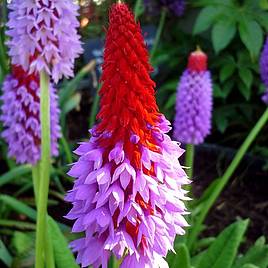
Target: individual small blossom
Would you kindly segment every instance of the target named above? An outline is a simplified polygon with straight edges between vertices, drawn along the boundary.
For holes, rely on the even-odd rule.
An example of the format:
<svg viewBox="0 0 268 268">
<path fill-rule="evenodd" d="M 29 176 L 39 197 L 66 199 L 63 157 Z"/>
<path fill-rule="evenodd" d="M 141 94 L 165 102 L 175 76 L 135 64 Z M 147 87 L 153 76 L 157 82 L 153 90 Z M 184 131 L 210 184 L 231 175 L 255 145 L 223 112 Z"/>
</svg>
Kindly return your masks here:
<svg viewBox="0 0 268 268">
<path fill-rule="evenodd" d="M 144 5 L 148 12 L 152 14 L 156 14 L 160 12 L 159 11 L 163 6 L 168 8 L 173 14 L 179 17 L 183 15 L 185 10 L 186 5 L 186 1 L 184 0 L 144 0 Z"/>
<path fill-rule="evenodd" d="M 9 20 L 7 24 L 8 28 L 7 35 L 11 38 L 8 42 L 9 52 L 13 64 L 22 66 L 25 71 L 35 72 L 46 71 L 53 79 L 56 82 L 64 76 L 69 77 L 73 76 L 74 61 L 82 51 L 80 37 L 77 32 L 77 28 L 79 23 L 76 17 L 78 14 L 78 5 L 69 0 L 13 0 L 8 6 L 10 10 L 9 15 Z"/>
<path fill-rule="evenodd" d="M 41 143 L 40 111 L 40 100 L 39 77 L 33 74 L 29 75 L 22 68 L 17 66 L 13 66 L 12 74 L 7 76 L 2 87 L 3 94 L 1 97 L 2 104 L 1 108 L 2 112 L 0 119 L 2 121 L 4 129 L 1 135 L 4 138 L 8 145 L 8 156 L 16 159 L 17 163 L 24 163 L 35 164 L 40 159 Z M 51 156 L 57 156 L 58 152 L 58 145 L 57 141 L 60 136 L 59 114 L 59 110 L 57 102 L 58 98 L 52 85 L 50 85 L 50 98 L 51 104 L 50 108 L 51 120 Z"/>
<path fill-rule="evenodd" d="M 198 50 L 190 54 L 188 61 L 188 66 L 181 78 L 178 87 L 176 106 L 176 112 L 174 124 L 174 137 L 179 141 L 186 144 L 198 144 L 203 143 L 205 138 L 210 132 L 211 128 L 212 106 L 212 85 L 210 72 L 207 69 L 207 56 L 201 51 Z"/>
<path fill-rule="evenodd" d="M 267 88 L 262 97 L 263 102 L 268 105 L 268 90 Z"/>
<path fill-rule="evenodd" d="M 169 266 L 164 259 L 169 250 L 173 250 L 173 244 L 176 234 L 181 235 L 185 234 L 184 227 L 188 225 L 183 216 L 187 213 L 183 200 L 187 200 L 186 191 L 182 189 L 182 185 L 190 183 L 178 160 L 183 152 L 177 142 L 172 141 L 166 133 L 171 129 L 170 124 L 159 111 L 156 103 L 154 90 L 155 84 L 151 79 L 149 75 L 152 69 L 139 25 L 135 22 L 134 17 L 125 4 L 118 3 L 112 6 L 109 18 L 110 23 L 107 33 L 104 55 L 100 109 L 97 118 L 99 122 L 90 130 L 91 136 L 89 141 L 81 143 L 75 152 L 79 157 L 78 161 L 71 168 L 69 175 L 75 178 L 74 187 L 66 196 L 66 200 L 72 203 L 73 207 L 66 217 L 75 221 L 72 232 L 85 232 L 81 238 L 72 242 L 71 247 L 77 254 L 77 262 L 83 267 L 93 266 L 106 268 L 109 257 L 113 254 L 119 259 L 123 258 L 120 268 L 164 268 Z"/>
<path fill-rule="evenodd" d="M 260 72 L 261 78 L 265 86 L 268 87 L 268 38 L 266 38 L 266 41 L 263 48 L 260 58 L 260 63 L 259 61 L 260 67 Z"/>
</svg>

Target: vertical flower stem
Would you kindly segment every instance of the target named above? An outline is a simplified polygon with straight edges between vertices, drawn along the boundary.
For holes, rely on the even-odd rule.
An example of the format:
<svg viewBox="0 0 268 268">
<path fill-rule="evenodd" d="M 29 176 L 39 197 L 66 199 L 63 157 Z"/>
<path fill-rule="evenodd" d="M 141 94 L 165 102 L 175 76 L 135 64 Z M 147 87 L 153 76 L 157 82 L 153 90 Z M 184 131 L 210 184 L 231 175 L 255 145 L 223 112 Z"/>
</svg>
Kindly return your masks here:
<svg viewBox="0 0 268 268">
<path fill-rule="evenodd" d="M 101 86 L 101 82 L 98 86 L 97 92 L 96 93 L 94 97 L 92 108 L 90 116 L 89 123 L 90 128 L 92 128 L 94 125 L 96 118 L 96 114 L 97 116 L 99 102 L 100 98 L 99 93 Z"/>
<path fill-rule="evenodd" d="M 153 61 L 156 51 L 157 48 L 159 44 L 162 33 L 164 26 L 166 18 L 167 12 L 168 11 L 164 8 L 162 8 L 160 20 L 156 34 L 153 46 L 151 52 L 151 61 Z"/>
<path fill-rule="evenodd" d="M 201 225 L 202 225 L 209 211 L 219 196 L 233 174 L 236 169 L 240 163 L 245 154 L 263 127 L 264 127 L 268 120 L 268 108 L 267 108 L 247 137 L 237 152 L 234 158 L 229 166 L 215 187 L 211 194 L 206 201 L 205 200 L 200 214 L 197 219 L 194 223 L 192 228 L 189 234 L 187 244 L 188 248 L 191 249 L 195 242 L 199 234 Z"/>
<path fill-rule="evenodd" d="M 118 260 L 117 259 L 113 254 L 112 259 L 112 268 L 119 268 L 120 264 L 120 261 Z"/>
<path fill-rule="evenodd" d="M 47 218 L 48 220 L 48 216 L 47 214 L 46 221 L 46 232 L 45 253 L 45 257 L 46 267 L 49 268 L 55 268 L 54 255 L 52 241 L 50 233 L 48 231 L 48 223 Z"/>
<path fill-rule="evenodd" d="M 32 166 L 32 175 L 34 191 L 36 207 L 38 206 L 39 187 L 40 175 L 40 164 L 38 163 L 34 166 Z"/>
<path fill-rule="evenodd" d="M 189 178 L 192 179 L 193 175 L 194 161 L 194 145 L 192 144 L 187 144 L 186 147 L 185 165 L 187 167 L 186 172 Z"/>
<path fill-rule="evenodd" d="M 141 4 L 142 6 L 142 0 L 136 0 L 134 10 L 135 20 L 137 20 L 140 14 Z"/>
<path fill-rule="evenodd" d="M 41 132 L 41 167 L 39 187 L 38 194 L 38 208 L 37 217 L 36 240 L 36 245 L 35 268 L 44 268 L 44 260 L 46 229 L 46 222 L 48 193 L 50 172 L 50 103 L 49 82 L 49 78 L 47 74 L 43 71 L 41 71 L 40 76 L 40 110 Z"/>
</svg>

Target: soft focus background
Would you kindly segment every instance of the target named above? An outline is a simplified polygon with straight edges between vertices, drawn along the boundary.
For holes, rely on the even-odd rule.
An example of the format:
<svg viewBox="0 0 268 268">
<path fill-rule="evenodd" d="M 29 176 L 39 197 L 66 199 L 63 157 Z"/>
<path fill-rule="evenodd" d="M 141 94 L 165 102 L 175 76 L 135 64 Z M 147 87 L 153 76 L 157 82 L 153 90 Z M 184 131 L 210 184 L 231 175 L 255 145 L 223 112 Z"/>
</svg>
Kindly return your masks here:
<svg viewBox="0 0 268 268">
<path fill-rule="evenodd" d="M 187 64 L 187 55 L 199 46 L 207 53 L 209 60 L 209 69 L 213 76 L 214 94 L 213 127 L 211 134 L 203 145 L 198 146 L 196 150 L 193 189 L 195 196 L 199 197 L 211 182 L 222 175 L 235 153 L 266 107 L 261 100 L 261 96 L 265 89 L 261 82 L 259 72 L 259 58 L 268 30 L 268 0 L 187 0 L 185 7 L 170 8 L 170 3 L 176 1 L 144 0 L 131 1 L 126 1 L 135 11 L 136 16 L 140 21 L 147 44 L 151 52 L 151 62 L 155 70 L 151 75 L 157 84 L 156 96 L 160 109 L 172 123 L 173 122 L 177 83 Z M 77 142 L 89 137 L 88 129 L 93 125 L 98 107 L 98 84 L 101 68 L 105 29 L 108 21 L 108 10 L 113 1 L 107 0 L 80 0 L 80 31 L 84 44 L 85 54 L 76 62 L 76 76 L 71 80 L 62 81 L 58 86 L 60 106 L 62 110 L 61 121 L 63 136 L 60 142 L 60 156 L 55 160 L 49 196 L 49 213 L 62 224 L 62 230 L 68 235 L 70 222 L 63 218 L 69 208 L 63 200 L 64 193 L 71 188 L 72 180 L 65 175 L 69 164 L 75 160 L 71 152 L 76 146 Z M 268 125 L 261 132 L 210 213 L 206 221 L 207 227 L 201 237 L 212 237 L 218 235 L 223 229 L 236 220 L 249 218 L 250 222 L 245 241 L 240 249 L 242 253 L 261 236 L 268 236 Z M 32 267 L 34 250 L 33 236 L 35 211 L 31 208 L 34 204 L 30 166 L 16 166 L 15 161 L 6 158 L 6 145 L 0 138 L 0 267 Z M 4 45 L 5 37 L 4 33 L 7 10 L 5 4 L 1 1 L 0 70 L 0 86 L 8 69 L 8 61 Z M 264 265 L 251 267 L 268 267 Z"/>
</svg>

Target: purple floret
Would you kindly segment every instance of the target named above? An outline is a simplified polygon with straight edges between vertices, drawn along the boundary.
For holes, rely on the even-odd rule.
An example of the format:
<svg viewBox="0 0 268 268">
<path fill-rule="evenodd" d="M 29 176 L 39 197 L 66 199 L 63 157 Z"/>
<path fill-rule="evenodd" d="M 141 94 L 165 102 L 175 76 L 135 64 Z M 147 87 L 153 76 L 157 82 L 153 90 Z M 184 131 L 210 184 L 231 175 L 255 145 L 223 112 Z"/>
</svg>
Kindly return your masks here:
<svg viewBox="0 0 268 268">
<path fill-rule="evenodd" d="M 7 6 L 10 10 L 9 15 L 9 20 L 7 24 L 8 28 L 7 34 L 11 39 L 7 42 L 9 49 L 9 53 L 12 63 L 23 67 L 25 71 L 38 72 L 44 70 L 50 75 L 56 83 L 64 76 L 69 77 L 73 76 L 74 61 L 82 52 L 81 44 L 77 29 L 79 26 L 79 22 L 76 17 L 78 16 L 78 5 L 69 0 L 14 0 Z"/>
</svg>

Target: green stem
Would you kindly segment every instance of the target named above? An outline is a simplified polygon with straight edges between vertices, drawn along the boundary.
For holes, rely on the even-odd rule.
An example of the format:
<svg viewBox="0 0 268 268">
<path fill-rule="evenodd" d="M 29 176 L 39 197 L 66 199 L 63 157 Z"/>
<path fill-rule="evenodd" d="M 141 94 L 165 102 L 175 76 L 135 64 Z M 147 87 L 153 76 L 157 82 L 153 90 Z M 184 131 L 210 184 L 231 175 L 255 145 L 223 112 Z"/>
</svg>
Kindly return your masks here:
<svg viewBox="0 0 268 268">
<path fill-rule="evenodd" d="M 32 166 L 32 175 L 34 191 L 36 206 L 37 208 L 38 204 L 39 189 L 40 175 L 40 164 L 38 163 L 34 166 Z"/>
<path fill-rule="evenodd" d="M 51 235 L 48 231 L 48 220 L 46 223 L 46 238 L 45 249 L 45 253 L 46 267 L 49 268 L 55 268 L 54 256 L 53 247 L 51 236 Z M 48 219 L 48 215 L 46 218 Z"/>
<path fill-rule="evenodd" d="M 137 20 L 140 14 L 140 10 L 142 2 L 142 0 L 136 0 L 135 6 L 134 9 L 135 20 Z"/>
<path fill-rule="evenodd" d="M 99 91 L 101 87 L 101 84 L 99 84 L 97 91 L 95 95 L 92 107 L 92 110 L 91 111 L 89 124 L 90 128 L 92 128 L 95 122 L 98 109 L 99 101 L 100 100 Z"/>
<path fill-rule="evenodd" d="M 66 159 L 68 164 L 72 164 L 73 162 L 72 158 L 72 154 L 68 143 L 67 142 L 65 137 L 63 133 L 62 136 L 60 140 L 60 141 L 63 146 L 64 151 L 66 155 Z"/>
<path fill-rule="evenodd" d="M 120 261 L 117 260 L 115 256 L 112 256 L 112 268 L 119 268 L 120 264 Z"/>
<path fill-rule="evenodd" d="M 186 172 L 189 178 L 192 179 L 193 177 L 194 160 L 194 145 L 192 144 L 187 144 L 186 147 L 185 165 L 187 167 Z"/>
<path fill-rule="evenodd" d="M 46 238 L 45 249 L 45 256 L 46 264 L 48 268 L 55 268 L 54 257 L 53 250 L 53 246 L 51 240 L 51 238 L 49 234 L 46 225 L 46 233 L 45 240 Z M 36 165 L 32 167 L 32 174 L 34 190 L 35 196 L 35 200 L 37 209 L 38 211 L 38 199 L 39 193 L 40 175 L 40 163 L 37 163 Z"/>
<path fill-rule="evenodd" d="M 40 76 L 40 110 L 41 132 L 41 170 L 39 188 L 42 191 L 38 191 L 39 196 L 38 197 L 37 227 L 36 236 L 36 251 L 35 268 L 43 268 L 44 266 L 45 239 L 46 233 L 46 222 L 48 193 L 50 172 L 50 103 L 49 82 L 49 78 L 47 74 L 43 71 L 41 71 Z"/>
<path fill-rule="evenodd" d="M 151 52 L 151 61 L 153 61 L 155 54 L 159 44 L 162 33 L 164 26 L 166 18 L 167 12 L 168 11 L 164 8 L 162 8 L 160 20 L 156 34 L 153 46 Z"/>
<path fill-rule="evenodd" d="M 189 234 L 189 237 L 187 243 L 189 249 L 191 249 L 199 234 L 201 225 L 202 225 L 209 211 L 219 196 L 233 174 L 236 169 L 240 163 L 242 159 L 252 143 L 254 141 L 258 134 L 265 125 L 268 120 L 268 108 L 267 108 L 256 124 L 247 137 L 237 152 L 234 158 L 222 177 L 206 201 L 204 201 L 204 205 L 202 207 L 201 213 L 198 217 L 196 222 L 194 224 L 192 229 Z"/>
</svg>

